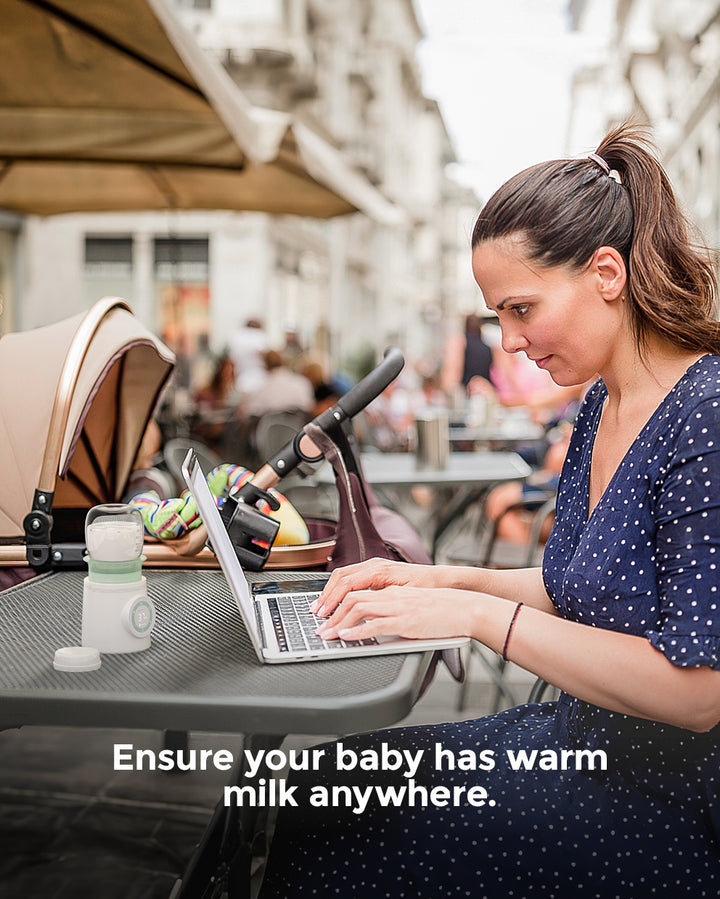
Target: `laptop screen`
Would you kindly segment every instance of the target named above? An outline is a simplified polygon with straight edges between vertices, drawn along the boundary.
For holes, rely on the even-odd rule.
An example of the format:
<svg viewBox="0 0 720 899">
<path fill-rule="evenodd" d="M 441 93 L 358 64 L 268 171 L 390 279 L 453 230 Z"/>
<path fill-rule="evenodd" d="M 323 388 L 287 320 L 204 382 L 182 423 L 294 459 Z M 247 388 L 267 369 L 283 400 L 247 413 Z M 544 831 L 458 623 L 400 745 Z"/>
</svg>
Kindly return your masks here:
<svg viewBox="0 0 720 899">
<path fill-rule="evenodd" d="M 254 604 L 247 581 L 221 518 L 214 498 L 207 484 L 204 474 L 192 449 L 188 453 L 182 465 L 182 472 L 188 486 L 197 503 L 201 517 L 207 529 L 210 542 L 237 602 L 239 610 L 259 659 L 263 661 L 262 646 L 255 613 Z"/>
</svg>

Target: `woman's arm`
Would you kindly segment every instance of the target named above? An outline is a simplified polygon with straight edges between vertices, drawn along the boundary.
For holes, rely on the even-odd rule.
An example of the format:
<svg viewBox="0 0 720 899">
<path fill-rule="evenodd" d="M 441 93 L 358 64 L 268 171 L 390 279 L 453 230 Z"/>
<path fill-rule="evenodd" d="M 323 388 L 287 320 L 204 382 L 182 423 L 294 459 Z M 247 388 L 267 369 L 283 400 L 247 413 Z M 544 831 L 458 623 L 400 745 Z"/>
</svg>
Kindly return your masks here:
<svg viewBox="0 0 720 899">
<path fill-rule="evenodd" d="M 487 569 L 467 567 L 437 566 L 446 586 L 487 594 L 516 603 L 520 601 L 529 606 L 552 615 L 558 614 L 548 595 L 543 581 L 541 568 L 507 569 Z"/>
<path fill-rule="evenodd" d="M 644 637 L 630 635 L 543 615 L 531 608 L 522 608 L 514 624 L 508 650 L 508 658 L 565 691 L 590 703 L 630 715 L 659 721 L 699 732 L 708 730 L 720 722 L 720 672 L 707 667 L 680 667 L 673 664 Z M 503 631 L 499 610 L 481 602 L 476 609 L 478 631 L 491 635 L 490 647 L 501 652 L 507 631 Z"/>
<path fill-rule="evenodd" d="M 521 608 L 513 626 L 507 653 L 510 660 L 578 698 L 611 710 L 696 731 L 707 731 L 720 721 L 720 672 L 707 667 L 683 668 L 674 665 L 644 637 L 629 635 L 568 621 L 528 605 Z M 469 636 L 502 653 L 517 603 L 500 597 L 463 589 L 392 586 L 376 590 L 363 590 L 348 594 L 342 605 L 320 631 L 323 638 L 362 639 L 383 634 L 394 634 L 414 638 L 433 636 Z"/>
</svg>

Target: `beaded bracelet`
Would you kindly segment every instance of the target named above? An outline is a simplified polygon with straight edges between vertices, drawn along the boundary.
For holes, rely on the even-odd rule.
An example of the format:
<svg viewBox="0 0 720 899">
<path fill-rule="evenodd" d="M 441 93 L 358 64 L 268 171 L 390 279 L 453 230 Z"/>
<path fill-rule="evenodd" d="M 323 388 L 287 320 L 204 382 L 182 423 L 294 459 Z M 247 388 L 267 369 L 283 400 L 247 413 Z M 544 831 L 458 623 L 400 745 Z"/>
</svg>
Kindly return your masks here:
<svg viewBox="0 0 720 899">
<path fill-rule="evenodd" d="M 509 625 L 502 653 L 502 659 L 506 662 L 508 661 L 507 652 L 513 629 L 521 607 L 523 606 L 523 602 L 518 602 L 515 609 L 513 616 Z"/>
</svg>

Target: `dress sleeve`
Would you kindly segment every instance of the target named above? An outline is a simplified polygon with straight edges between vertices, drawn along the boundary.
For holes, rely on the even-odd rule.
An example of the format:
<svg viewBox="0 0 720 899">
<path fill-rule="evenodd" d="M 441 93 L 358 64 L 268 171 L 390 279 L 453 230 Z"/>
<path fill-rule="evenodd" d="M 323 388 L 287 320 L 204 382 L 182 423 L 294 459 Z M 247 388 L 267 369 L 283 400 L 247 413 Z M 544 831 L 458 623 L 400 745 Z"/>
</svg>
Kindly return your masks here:
<svg viewBox="0 0 720 899">
<path fill-rule="evenodd" d="M 663 472 L 657 482 L 655 491 L 656 553 L 661 623 L 659 629 L 646 632 L 650 642 L 674 664 L 680 666 L 707 666 L 720 669 L 720 516 L 720 398 L 705 399 L 694 408 L 679 434 L 674 435 L 675 447 Z"/>
</svg>

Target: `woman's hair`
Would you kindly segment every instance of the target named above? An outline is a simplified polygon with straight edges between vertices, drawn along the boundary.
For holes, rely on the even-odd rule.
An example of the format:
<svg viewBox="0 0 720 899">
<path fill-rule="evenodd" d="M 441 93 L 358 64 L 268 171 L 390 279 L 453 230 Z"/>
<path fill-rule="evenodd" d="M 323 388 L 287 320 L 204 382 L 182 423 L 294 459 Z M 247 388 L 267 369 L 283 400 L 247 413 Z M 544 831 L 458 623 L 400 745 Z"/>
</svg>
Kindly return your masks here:
<svg viewBox="0 0 720 899">
<path fill-rule="evenodd" d="M 612 246 L 623 256 L 627 271 L 626 297 L 631 326 L 641 353 L 651 333 L 689 351 L 720 353 L 720 324 L 717 320 L 717 285 L 714 261 L 707 251 L 689 240 L 689 224 L 680 210 L 666 174 L 654 155 L 653 147 L 642 129 L 626 123 L 615 128 L 603 139 L 593 156 L 579 159 L 547 161 L 520 172 L 498 189 L 481 211 L 473 229 L 472 249 L 485 241 L 513 236 L 520 240 L 529 258 L 543 266 L 568 266 L 577 270 L 587 264 L 599 246 Z"/>
</svg>

